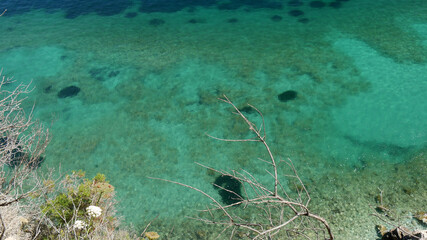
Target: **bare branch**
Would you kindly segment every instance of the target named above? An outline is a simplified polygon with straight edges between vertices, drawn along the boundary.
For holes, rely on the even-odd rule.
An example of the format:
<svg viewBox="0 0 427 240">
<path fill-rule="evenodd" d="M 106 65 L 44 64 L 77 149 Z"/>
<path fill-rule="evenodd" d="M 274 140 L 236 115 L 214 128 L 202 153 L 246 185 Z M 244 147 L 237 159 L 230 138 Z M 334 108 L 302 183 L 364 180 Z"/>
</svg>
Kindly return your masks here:
<svg viewBox="0 0 427 240">
<path fill-rule="evenodd" d="M 5 206 L 17 202 L 31 194 L 41 191 L 43 188 L 42 184 L 37 179 L 37 172 L 32 170 L 36 169 L 43 159 L 42 155 L 44 154 L 47 145 L 49 141 L 49 131 L 42 126 L 39 122 L 32 120 L 33 106 L 28 113 L 25 112 L 21 105 L 26 98 L 25 95 L 29 93 L 33 90 L 30 85 L 20 84 L 9 91 L 5 86 L 13 82 L 12 78 L 8 78 L 1 76 L 2 70 L 0 70 L 0 173 L 0 179 L 1 187 L 0 206 Z M 32 183 L 28 182 L 31 178 Z"/>
</svg>

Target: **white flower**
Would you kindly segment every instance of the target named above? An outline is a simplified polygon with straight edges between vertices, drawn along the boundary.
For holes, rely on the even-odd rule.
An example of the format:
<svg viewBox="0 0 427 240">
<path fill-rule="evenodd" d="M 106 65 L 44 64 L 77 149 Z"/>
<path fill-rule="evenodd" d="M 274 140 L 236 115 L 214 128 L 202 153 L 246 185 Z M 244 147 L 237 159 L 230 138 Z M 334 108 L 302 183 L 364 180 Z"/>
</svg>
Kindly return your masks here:
<svg viewBox="0 0 427 240">
<path fill-rule="evenodd" d="M 86 210 L 89 216 L 92 217 L 96 218 L 100 216 L 102 212 L 102 209 L 100 207 L 94 206 L 90 206 L 86 208 Z"/>
<path fill-rule="evenodd" d="M 73 226 L 73 228 L 80 230 L 85 228 L 87 225 L 84 221 L 78 220 L 76 220 Z"/>
</svg>

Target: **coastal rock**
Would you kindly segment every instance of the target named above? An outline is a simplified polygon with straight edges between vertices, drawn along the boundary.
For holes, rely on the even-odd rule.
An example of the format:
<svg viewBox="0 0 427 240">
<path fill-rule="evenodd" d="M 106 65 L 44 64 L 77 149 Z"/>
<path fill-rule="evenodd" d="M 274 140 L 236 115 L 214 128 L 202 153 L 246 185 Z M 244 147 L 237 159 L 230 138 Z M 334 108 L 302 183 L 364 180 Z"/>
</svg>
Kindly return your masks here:
<svg viewBox="0 0 427 240">
<path fill-rule="evenodd" d="M 397 227 L 387 232 L 382 236 L 381 240 L 426 240 L 427 238 L 427 231 L 425 230 L 412 232 L 412 231 L 404 227 Z"/>
</svg>

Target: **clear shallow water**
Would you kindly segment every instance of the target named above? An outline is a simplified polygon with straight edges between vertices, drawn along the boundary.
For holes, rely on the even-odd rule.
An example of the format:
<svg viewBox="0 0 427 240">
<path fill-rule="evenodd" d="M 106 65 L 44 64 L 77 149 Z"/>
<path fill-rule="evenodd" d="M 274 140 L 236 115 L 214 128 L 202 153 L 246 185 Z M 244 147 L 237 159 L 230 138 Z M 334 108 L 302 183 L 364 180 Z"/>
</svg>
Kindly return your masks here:
<svg viewBox="0 0 427 240">
<path fill-rule="evenodd" d="M 129 222 L 141 227 L 159 214 L 157 229 L 165 234 L 174 226 L 188 238 L 195 238 L 195 224 L 185 222 L 183 216 L 207 202 L 201 195 L 176 186 L 146 179 L 151 176 L 177 180 L 200 188 L 217 197 L 215 190 L 208 184 L 216 178 L 195 165 L 196 161 L 221 169 L 243 168 L 254 173 L 263 181 L 268 180 L 262 164 L 255 159 L 263 155 L 262 149 L 252 145 L 226 144 L 207 138 L 205 132 L 216 136 L 233 138 L 245 135 L 246 128 L 229 114 L 230 109 L 215 99 L 225 93 L 240 107 L 250 102 L 264 113 L 271 146 L 279 157 L 291 157 L 313 195 L 313 208 L 328 218 L 337 234 L 343 238 L 356 235 L 362 238 L 375 236 L 375 219 L 369 215 L 379 187 L 390 194 L 390 204 L 406 214 L 420 209 L 426 196 L 426 169 L 427 115 L 427 34 L 426 2 L 422 1 L 372 1 L 353 0 L 341 3 L 341 8 L 329 7 L 313 8 L 307 0 L 300 6 L 289 6 L 288 2 L 260 1 L 256 4 L 234 1 L 228 6 L 211 1 L 181 1 L 177 4 L 159 1 L 127 1 L 103 2 L 87 1 L 83 4 L 73 1 L 65 2 L 34 1 L 27 3 L 2 2 L 0 8 L 8 8 L 7 14 L 1 18 L 0 64 L 7 75 L 13 75 L 17 81 L 30 82 L 36 87 L 27 105 L 36 104 L 36 116 L 52 126 L 53 137 L 44 166 L 61 166 L 62 170 L 83 169 L 90 174 L 105 172 L 116 188 L 121 201 L 120 210 Z M 60 90 L 73 84 L 82 90 L 75 97 L 60 99 L 57 95 Z M 298 91 L 297 99 L 281 103 L 276 96 L 287 90 Z M 295 17 L 288 13 L 293 10 L 301 10 L 305 14 Z"/>
</svg>

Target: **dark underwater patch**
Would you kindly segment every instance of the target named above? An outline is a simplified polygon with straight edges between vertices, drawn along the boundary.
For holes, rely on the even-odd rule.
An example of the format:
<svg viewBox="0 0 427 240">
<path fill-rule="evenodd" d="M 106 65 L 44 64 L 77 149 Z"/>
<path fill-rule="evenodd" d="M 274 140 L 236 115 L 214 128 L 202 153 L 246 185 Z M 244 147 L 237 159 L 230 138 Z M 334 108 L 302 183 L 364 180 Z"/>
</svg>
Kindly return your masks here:
<svg viewBox="0 0 427 240">
<path fill-rule="evenodd" d="M 302 6 L 304 3 L 300 0 L 291 0 L 290 2 L 289 0 L 287 5 L 290 6 L 296 7 L 298 6 Z"/>
<path fill-rule="evenodd" d="M 108 75 L 108 78 L 116 77 L 120 72 L 121 71 L 115 70 L 111 71 L 110 71 Z"/>
<path fill-rule="evenodd" d="M 277 9 L 282 9 L 283 7 L 282 3 L 278 2 L 261 0 L 257 1 L 237 0 L 233 1 L 218 4 L 217 7 L 220 10 L 235 10 L 244 7 L 248 7 L 255 8 L 260 9 L 258 8 Z"/>
<path fill-rule="evenodd" d="M 239 197 L 240 195 L 241 197 L 241 190 L 242 184 L 236 179 L 235 178 L 230 176 L 223 175 L 218 177 L 217 177 L 214 183 L 214 185 L 215 183 L 214 188 L 218 190 L 218 192 L 222 199 L 222 202 L 227 205 L 233 204 L 242 201 Z M 215 185 L 217 185 L 221 187 L 221 188 L 220 188 L 216 186 Z"/>
<path fill-rule="evenodd" d="M 0 137 L 0 150 L 6 150 L 6 151 L 3 152 L 8 155 L 10 161 L 6 162 L 8 166 L 13 168 L 18 167 L 22 165 L 26 165 L 32 169 L 38 168 L 44 160 L 43 156 L 36 159 L 31 159 L 31 157 L 27 154 L 22 151 L 22 147 L 20 146 L 19 145 L 19 141 L 14 142 L 16 147 L 16 145 L 18 146 L 10 151 L 7 151 L 8 145 L 10 140 L 6 137 Z"/>
<path fill-rule="evenodd" d="M 0 137 L 0 150 L 4 151 L 6 155 L 9 155 L 10 157 L 10 162 L 6 162 L 7 165 L 11 166 L 15 166 L 19 164 L 22 160 L 24 156 L 24 154 L 22 151 L 22 147 L 17 144 L 19 144 L 19 143 L 16 139 L 15 144 L 14 143 L 10 138 L 6 137 Z M 14 147 L 11 151 L 6 150 L 11 148 L 10 145 L 18 145 L 15 149 Z"/>
<path fill-rule="evenodd" d="M 337 1 L 329 3 L 329 6 L 336 9 L 341 8 L 342 4 L 341 6 L 341 2 Z"/>
<path fill-rule="evenodd" d="M 309 19 L 307 18 L 302 18 L 298 19 L 298 22 L 303 23 L 308 23 L 309 21 Z"/>
<path fill-rule="evenodd" d="M 62 98 L 73 97 L 77 95 L 80 91 L 80 88 L 75 86 L 71 86 L 64 88 L 58 92 L 58 98 Z"/>
<path fill-rule="evenodd" d="M 282 20 L 282 17 L 278 15 L 275 15 L 271 17 L 271 20 L 275 22 L 278 22 Z"/>
<path fill-rule="evenodd" d="M 249 114 L 254 113 L 255 113 L 256 110 L 253 108 L 249 106 L 245 106 L 245 107 L 239 109 L 240 112 Z"/>
<path fill-rule="evenodd" d="M 194 18 L 189 20 L 186 22 L 193 24 L 201 23 L 205 23 L 207 21 L 203 19 L 194 19 Z"/>
<path fill-rule="evenodd" d="M 289 15 L 295 17 L 301 16 L 304 15 L 304 12 L 300 10 L 292 10 L 288 12 Z"/>
<path fill-rule="evenodd" d="M 0 1 L 0 9 L 8 9 L 7 14 L 4 16 L 9 16 L 17 14 L 21 14 L 27 12 L 38 9 L 43 9 L 47 12 L 51 13 L 61 11 L 65 11 L 65 18 L 72 19 L 84 14 L 94 13 L 103 16 L 108 16 L 115 15 L 120 13 L 132 5 L 132 0 L 116 0 L 112 1 L 100 0 L 25 0 L 19 1 L 7 0 L 5 1 Z"/>
<path fill-rule="evenodd" d="M 138 14 L 135 12 L 129 12 L 124 16 L 127 18 L 133 18 L 137 16 Z"/>
<path fill-rule="evenodd" d="M 45 87 L 43 91 L 45 91 L 43 92 L 47 94 L 50 93 L 52 90 L 52 85 L 48 85 L 50 86 Z"/>
<path fill-rule="evenodd" d="M 203 0 L 199 1 L 195 0 L 156 0 L 157 1 L 149 0 L 141 0 L 141 4 L 139 10 L 141 12 L 147 13 L 156 12 L 161 12 L 168 13 L 180 11 L 184 9 L 184 8 L 205 7 L 211 6 L 215 4 L 217 0 Z"/>
<path fill-rule="evenodd" d="M 18 167 L 24 165 L 32 169 L 35 169 L 41 166 L 41 165 L 44 160 L 44 158 L 43 157 L 39 157 L 36 159 L 31 159 L 30 161 L 29 156 L 28 156 L 22 153 L 23 154 L 18 157 L 14 157 L 7 165 L 13 168 L 16 167 Z"/>
<path fill-rule="evenodd" d="M 238 22 L 238 19 L 236 18 L 231 18 L 226 20 L 228 21 L 226 22 L 230 23 L 234 23 Z"/>
<path fill-rule="evenodd" d="M 218 4 L 217 8 L 220 10 L 235 10 L 239 8 L 240 6 L 241 8 L 241 6 L 232 2 L 225 2 L 227 3 L 222 3 Z"/>
<path fill-rule="evenodd" d="M 283 7 L 281 1 L 275 0 L 259 0 L 255 1 L 249 0 L 235 0 L 231 1 L 223 2 L 216 0 L 182 0 L 178 1 L 174 0 L 141 0 L 141 5 L 138 11 L 147 13 L 156 12 L 161 12 L 168 13 L 180 11 L 186 8 L 191 9 L 198 7 L 210 7 L 215 6 L 221 10 L 234 10 L 238 9 L 242 7 L 261 8 L 276 9 L 282 9 Z"/>
<path fill-rule="evenodd" d="M 7 0 L 3 1 L 0 1 L 0 9 L 8 9 L 6 16 L 23 13 L 38 9 L 43 9 L 47 12 L 65 11 L 65 18 L 73 19 L 79 16 L 94 13 L 103 16 L 110 16 L 122 13 L 125 10 L 134 4 L 132 0 L 46 0 L 23 0 L 19 1 L 13 0 Z M 198 7 L 211 7 L 216 5 L 216 7 L 222 10 L 232 10 L 244 7 L 258 8 L 279 9 L 283 8 L 282 2 L 278 0 L 233 0 L 226 3 L 215 0 L 141 0 L 136 2 L 139 6 L 139 12 L 147 13 L 158 12 L 170 13 L 180 11 L 186 8 L 194 10 Z M 130 18 L 135 16 L 134 14 L 130 14 Z M 299 1 L 295 1 L 295 4 L 299 4 Z"/>
<path fill-rule="evenodd" d="M 298 95 L 296 91 L 292 90 L 287 90 L 289 91 L 286 91 L 278 95 L 278 100 L 282 102 L 286 102 L 292 100 L 294 100 L 297 96 Z"/>
<path fill-rule="evenodd" d="M 278 2 L 262 1 L 252 1 L 256 3 L 257 4 L 254 4 L 248 5 L 255 8 L 260 8 L 277 9 L 282 9 L 283 7 L 282 3 Z M 247 1 L 242 1 L 245 2 L 249 2 Z"/>
<path fill-rule="evenodd" d="M 372 151 L 381 152 L 388 154 L 392 156 L 401 156 L 409 153 L 414 148 L 410 147 L 403 147 L 395 144 L 378 142 L 372 141 L 365 141 L 346 135 L 343 137 L 348 140 L 353 144 L 355 145 L 364 147 Z"/>
<path fill-rule="evenodd" d="M 326 6 L 326 4 L 322 1 L 311 1 L 309 5 L 311 6 L 309 7 L 316 8 L 322 8 Z"/>
<path fill-rule="evenodd" d="M 105 81 L 104 74 L 107 70 L 107 68 L 93 68 L 89 70 L 89 75 L 90 73 L 91 77 L 99 81 Z"/>
<path fill-rule="evenodd" d="M 91 68 L 89 71 L 90 76 L 95 79 L 99 81 L 104 81 L 110 78 L 115 77 L 120 74 L 120 71 L 118 70 L 112 70 L 106 67 L 94 67 L 96 68 Z"/>
</svg>

